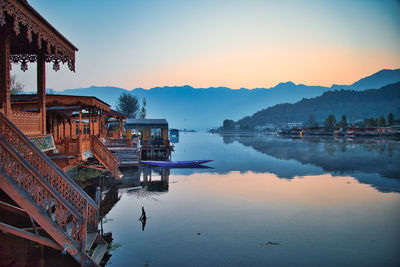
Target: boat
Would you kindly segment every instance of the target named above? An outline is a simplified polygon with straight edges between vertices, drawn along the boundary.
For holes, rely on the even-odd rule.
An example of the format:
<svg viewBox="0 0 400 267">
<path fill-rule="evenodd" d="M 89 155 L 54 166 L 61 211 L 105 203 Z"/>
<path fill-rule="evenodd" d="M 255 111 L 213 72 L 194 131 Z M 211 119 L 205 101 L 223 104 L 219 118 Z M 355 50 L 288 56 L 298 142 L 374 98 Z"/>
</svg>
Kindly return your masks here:
<svg viewBox="0 0 400 267">
<path fill-rule="evenodd" d="M 178 137 L 179 137 L 179 130 L 177 129 L 170 129 L 170 136 L 173 137 L 171 136 Z"/>
<path fill-rule="evenodd" d="M 149 161 L 145 160 L 139 162 L 144 163 L 148 165 L 164 167 L 189 167 L 196 166 L 207 163 L 212 161 L 214 160 L 201 160 L 183 161 Z"/>
</svg>

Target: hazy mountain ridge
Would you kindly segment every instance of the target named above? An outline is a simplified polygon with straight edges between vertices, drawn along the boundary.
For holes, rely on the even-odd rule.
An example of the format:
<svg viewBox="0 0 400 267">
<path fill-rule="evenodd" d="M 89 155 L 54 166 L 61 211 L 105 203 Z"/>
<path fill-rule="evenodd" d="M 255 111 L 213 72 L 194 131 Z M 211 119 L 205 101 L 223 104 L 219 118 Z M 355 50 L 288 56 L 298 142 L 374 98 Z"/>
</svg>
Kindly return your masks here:
<svg viewBox="0 0 400 267">
<path fill-rule="evenodd" d="M 270 123 L 295 122 L 306 122 L 312 113 L 316 120 L 321 122 L 330 114 L 334 114 L 339 121 L 343 114 L 352 122 L 369 117 L 377 117 L 381 115 L 386 117 L 392 111 L 397 119 L 400 115 L 400 82 L 385 86 L 379 89 L 371 89 L 363 91 L 347 90 L 342 90 L 328 91 L 317 97 L 308 99 L 304 99 L 293 104 L 288 103 L 275 105 L 257 112 L 250 116 L 245 117 L 237 122 L 241 128 L 252 128 L 256 126 L 263 125 Z"/>
<path fill-rule="evenodd" d="M 341 88 L 345 89 L 355 87 L 356 90 L 363 90 L 373 88 L 377 88 L 390 83 L 394 80 L 400 81 L 400 69 L 395 70 L 383 70 L 360 80 L 351 85 L 333 85 L 332 87 L 316 86 L 309 86 L 302 84 L 295 84 L 291 82 L 280 83 L 274 87 L 270 88 L 261 88 L 249 89 L 243 88 L 236 90 L 225 87 L 195 88 L 187 85 L 183 86 L 165 87 L 155 87 L 148 90 L 141 88 L 137 88 L 130 91 L 122 88 L 108 86 L 102 87 L 93 87 L 64 90 L 59 94 L 95 96 L 108 103 L 115 108 L 117 100 L 122 92 L 128 92 L 141 98 L 145 97 L 147 101 L 147 116 L 150 118 L 167 118 L 171 127 L 184 128 L 193 128 L 197 129 L 213 127 L 220 125 L 224 119 L 230 119 L 237 120 L 245 116 L 279 103 L 294 103 L 304 98 L 310 98 L 321 95 L 324 92 Z M 375 85 L 369 87 L 369 83 Z"/>
</svg>

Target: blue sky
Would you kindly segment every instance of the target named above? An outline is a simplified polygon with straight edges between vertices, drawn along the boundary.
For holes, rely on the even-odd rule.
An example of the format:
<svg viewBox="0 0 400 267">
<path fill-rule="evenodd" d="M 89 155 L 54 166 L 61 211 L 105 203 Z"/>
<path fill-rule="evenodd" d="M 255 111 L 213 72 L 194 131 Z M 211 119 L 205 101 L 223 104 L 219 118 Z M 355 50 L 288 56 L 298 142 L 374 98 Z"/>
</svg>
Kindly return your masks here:
<svg viewBox="0 0 400 267">
<path fill-rule="evenodd" d="M 400 2 L 388 0 L 382 1 L 363 0 L 345 1 L 279 1 L 257 0 L 227 1 L 219 0 L 189 1 L 134 1 L 130 0 L 110 1 L 77 1 L 28 0 L 30 4 L 78 48 L 76 73 L 69 72 L 65 65 L 57 74 L 48 66 L 47 87 L 58 90 L 92 86 L 115 86 L 131 89 L 138 87 L 149 88 L 157 86 L 191 85 L 195 87 L 226 86 L 233 88 L 271 87 L 280 82 L 291 81 L 297 83 L 326 85 L 351 83 L 362 77 L 373 73 L 383 68 L 400 68 Z M 13 71 L 30 91 L 36 87 L 34 63 L 27 72 L 23 73 L 15 65 Z"/>
</svg>

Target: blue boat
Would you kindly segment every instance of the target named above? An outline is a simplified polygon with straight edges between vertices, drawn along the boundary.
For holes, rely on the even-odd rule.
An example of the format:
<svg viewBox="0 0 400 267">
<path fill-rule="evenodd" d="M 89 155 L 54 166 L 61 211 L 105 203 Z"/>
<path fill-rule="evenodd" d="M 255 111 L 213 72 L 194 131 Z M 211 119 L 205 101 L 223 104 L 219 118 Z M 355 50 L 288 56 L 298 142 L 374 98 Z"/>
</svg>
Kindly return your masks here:
<svg viewBox="0 0 400 267">
<path fill-rule="evenodd" d="M 179 139 L 179 130 L 177 129 L 170 129 L 170 137 L 178 137 Z"/>
<path fill-rule="evenodd" d="M 183 161 L 145 161 L 141 161 L 141 163 L 143 163 L 154 166 L 167 167 L 189 167 L 196 166 L 207 163 L 212 161 L 214 160 L 201 160 Z"/>
</svg>

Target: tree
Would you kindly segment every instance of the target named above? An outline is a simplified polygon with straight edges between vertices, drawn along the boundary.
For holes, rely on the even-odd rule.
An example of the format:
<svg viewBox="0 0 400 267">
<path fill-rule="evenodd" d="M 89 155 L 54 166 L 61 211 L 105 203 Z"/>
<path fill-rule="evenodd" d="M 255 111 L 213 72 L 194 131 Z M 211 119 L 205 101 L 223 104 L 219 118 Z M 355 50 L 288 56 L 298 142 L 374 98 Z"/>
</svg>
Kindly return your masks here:
<svg viewBox="0 0 400 267">
<path fill-rule="evenodd" d="M 392 126 L 394 123 L 394 116 L 392 112 L 388 115 L 388 117 L 387 121 L 389 126 Z"/>
<path fill-rule="evenodd" d="M 334 115 L 332 114 L 330 114 L 325 120 L 324 124 L 326 129 L 329 130 L 333 130 L 336 124 L 336 119 Z"/>
<path fill-rule="evenodd" d="M 311 127 L 315 127 L 319 125 L 318 124 L 313 113 L 310 113 L 308 119 L 307 124 L 306 122 L 307 126 Z"/>
<path fill-rule="evenodd" d="M 338 125 L 340 128 L 344 128 L 348 126 L 347 119 L 346 115 L 342 115 L 342 119 L 341 120 L 338 124 Z"/>
<path fill-rule="evenodd" d="M 365 126 L 366 127 L 376 127 L 377 125 L 377 120 L 371 117 L 371 118 L 366 119 L 364 120 Z"/>
<path fill-rule="evenodd" d="M 138 100 L 137 97 L 125 92 L 120 95 L 117 103 L 117 107 L 116 107 L 118 111 L 128 116 L 128 118 L 136 118 L 139 108 Z"/>
<path fill-rule="evenodd" d="M 227 119 L 223 121 L 223 129 L 226 130 L 233 130 L 234 125 L 234 121 L 233 120 L 229 120 Z"/>
<path fill-rule="evenodd" d="M 15 95 L 20 94 L 23 90 L 24 86 L 21 82 L 17 81 L 16 76 L 15 74 L 10 76 L 11 87 L 10 90 L 11 95 Z"/>
<path fill-rule="evenodd" d="M 378 117 L 376 121 L 377 121 L 377 126 L 380 127 L 385 127 L 386 125 L 386 121 L 383 115 L 379 116 L 381 117 Z"/>
<path fill-rule="evenodd" d="M 146 100 L 146 99 L 144 96 L 142 106 L 140 113 L 140 118 L 146 118 L 146 103 L 147 105 Z"/>
</svg>

